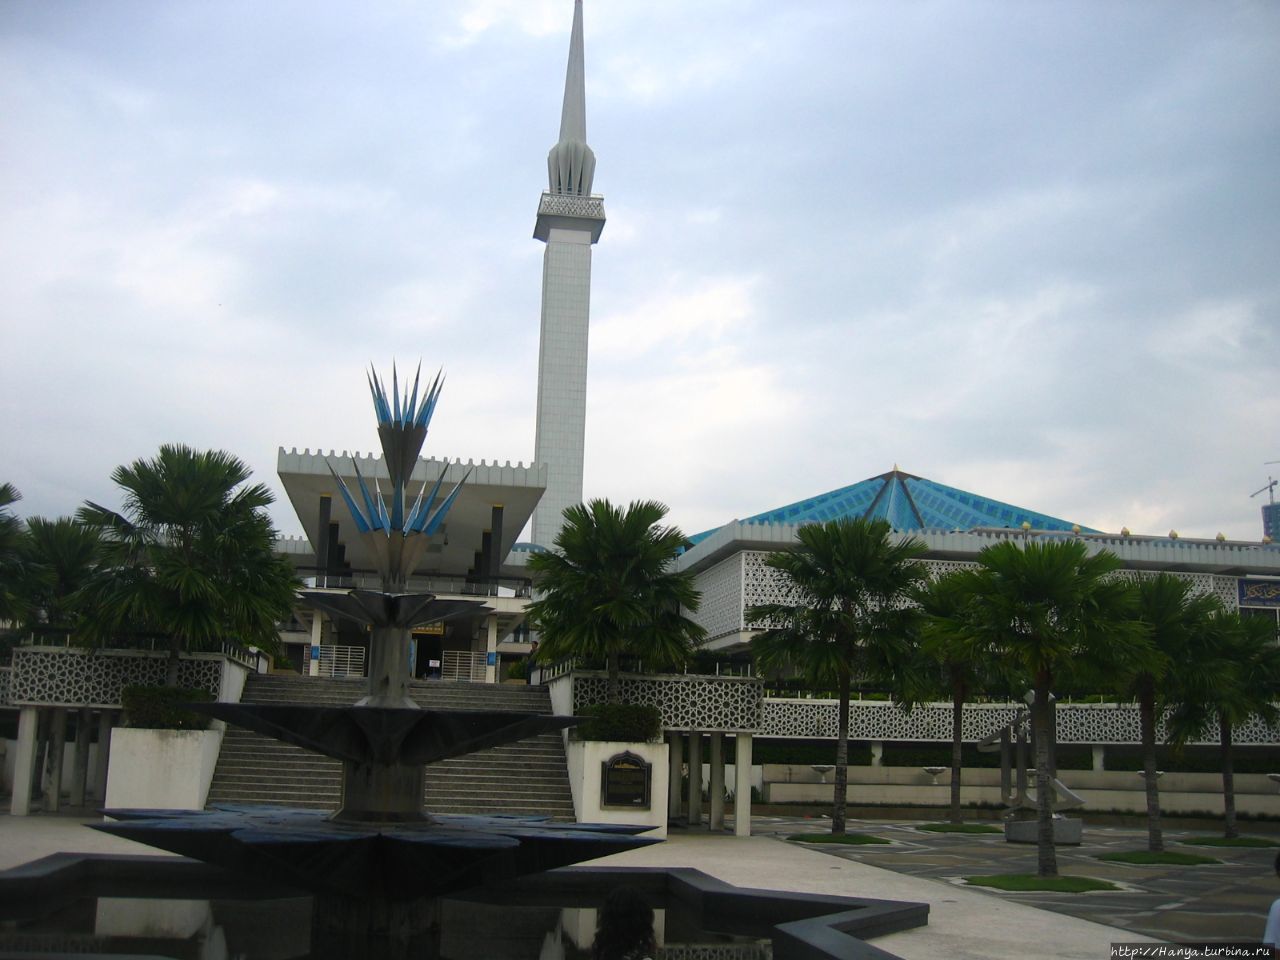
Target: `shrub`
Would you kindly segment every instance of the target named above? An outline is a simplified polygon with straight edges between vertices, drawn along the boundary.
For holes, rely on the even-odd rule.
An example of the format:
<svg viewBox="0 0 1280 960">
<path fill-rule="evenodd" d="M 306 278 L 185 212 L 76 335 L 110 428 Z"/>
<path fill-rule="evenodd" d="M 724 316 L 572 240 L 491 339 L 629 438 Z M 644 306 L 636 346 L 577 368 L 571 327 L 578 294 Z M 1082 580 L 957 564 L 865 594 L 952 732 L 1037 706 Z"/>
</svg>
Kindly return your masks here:
<svg viewBox="0 0 1280 960">
<path fill-rule="evenodd" d="M 183 704 L 194 702 L 209 702 L 215 698 L 209 691 L 202 689 L 190 689 L 156 686 L 131 685 L 122 689 L 122 702 L 128 726 L 138 728 L 207 730 L 210 717 L 183 708 Z"/>
<path fill-rule="evenodd" d="M 509 663 L 506 668 L 505 674 L 507 679 L 516 680 L 524 680 L 528 679 L 528 673 L 525 659 L 518 659 Z"/>
<path fill-rule="evenodd" d="M 650 705 L 626 704 L 596 704 L 583 709 L 580 715 L 589 719 L 576 727 L 579 739 L 595 741 L 622 741 L 643 742 L 659 740 L 661 732 L 661 715 L 658 708 Z"/>
</svg>

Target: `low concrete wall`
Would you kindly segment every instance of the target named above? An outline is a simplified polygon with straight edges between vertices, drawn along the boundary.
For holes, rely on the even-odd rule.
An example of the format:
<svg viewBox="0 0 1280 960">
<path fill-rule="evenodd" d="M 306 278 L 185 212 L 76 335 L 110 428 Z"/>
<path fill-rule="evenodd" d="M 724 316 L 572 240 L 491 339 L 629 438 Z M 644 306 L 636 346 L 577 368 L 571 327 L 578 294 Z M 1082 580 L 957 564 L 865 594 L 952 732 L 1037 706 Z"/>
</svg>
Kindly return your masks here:
<svg viewBox="0 0 1280 960">
<path fill-rule="evenodd" d="M 136 808 L 198 810 L 204 808 L 223 736 L 222 730 L 168 730 L 119 728 L 112 731 L 105 808 Z"/>
<path fill-rule="evenodd" d="M 667 744 L 605 741 L 570 741 L 566 747 L 567 763 L 577 821 L 584 823 L 611 823 L 645 825 L 653 827 L 648 835 L 665 837 L 667 833 L 669 765 Z M 606 808 L 601 805 L 601 780 L 602 764 L 613 756 L 626 752 L 634 753 L 651 765 L 650 800 L 649 810 L 633 808 Z"/>
<path fill-rule="evenodd" d="M 948 806 L 950 793 L 950 770 L 945 770 L 937 776 L 937 786 L 932 783 L 933 777 L 920 768 L 850 766 L 847 796 L 850 803 Z M 1063 770 L 1058 777 L 1085 801 L 1084 812 L 1110 810 L 1146 813 L 1145 794 L 1141 776 L 1138 772 Z M 1221 775 L 1209 773 L 1166 773 L 1160 780 L 1161 810 L 1170 814 L 1223 813 Z M 829 803 L 832 797 L 831 774 L 827 774 L 828 784 L 821 783 L 820 775 L 807 766 L 765 764 L 763 799 L 769 803 Z M 1280 790 L 1265 774 L 1236 774 L 1235 781 L 1237 811 L 1244 814 L 1280 816 Z M 999 770 L 984 768 L 963 770 L 961 796 L 965 804 L 1001 804 Z"/>
</svg>

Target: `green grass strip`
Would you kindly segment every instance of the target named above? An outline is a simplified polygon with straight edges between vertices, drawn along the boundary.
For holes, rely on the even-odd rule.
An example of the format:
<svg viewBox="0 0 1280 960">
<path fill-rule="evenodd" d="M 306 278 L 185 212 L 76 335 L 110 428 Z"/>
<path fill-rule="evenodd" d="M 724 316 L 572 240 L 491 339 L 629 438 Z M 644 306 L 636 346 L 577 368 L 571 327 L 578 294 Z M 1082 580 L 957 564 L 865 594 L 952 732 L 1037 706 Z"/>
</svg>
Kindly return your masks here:
<svg viewBox="0 0 1280 960">
<path fill-rule="evenodd" d="M 1051 892 L 1078 893 L 1096 891 L 1114 891 L 1122 889 L 1109 882 L 1087 877 L 1073 876 L 1041 877 L 1031 874 L 1007 874 L 999 875 L 964 877 L 966 883 L 1013 892 Z"/>
<path fill-rule="evenodd" d="M 1196 855 L 1167 851 L 1160 852 L 1144 851 L 1127 851 L 1098 855 L 1097 860 L 1143 865 L 1152 865 L 1165 864 L 1190 866 L 1222 863 L 1218 859 Z"/>
<path fill-rule="evenodd" d="M 1194 837 L 1181 841 L 1183 844 L 1222 847 L 1275 847 L 1280 846 L 1280 842 L 1269 839 L 1257 837 L 1238 837 L 1234 838 L 1216 837 Z"/>
<path fill-rule="evenodd" d="M 807 833 L 787 836 L 787 840 L 809 843 L 820 843 L 854 845 L 875 844 L 889 844 L 889 840 L 865 834 L 855 833 L 836 834 L 826 833 Z"/>
<path fill-rule="evenodd" d="M 963 823 L 959 824 L 947 823 L 916 825 L 916 830 L 938 833 L 983 834 L 999 834 L 1003 832 L 1001 828 L 987 824 L 973 823 Z"/>
</svg>

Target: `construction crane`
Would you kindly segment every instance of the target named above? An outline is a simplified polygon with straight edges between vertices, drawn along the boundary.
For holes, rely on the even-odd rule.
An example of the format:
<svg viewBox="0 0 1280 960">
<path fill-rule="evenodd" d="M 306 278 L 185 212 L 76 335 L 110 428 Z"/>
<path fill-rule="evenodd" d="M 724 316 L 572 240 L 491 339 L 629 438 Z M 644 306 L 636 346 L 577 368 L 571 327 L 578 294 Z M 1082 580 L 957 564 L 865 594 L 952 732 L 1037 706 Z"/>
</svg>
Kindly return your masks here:
<svg viewBox="0 0 1280 960">
<path fill-rule="evenodd" d="M 1278 481 L 1269 475 L 1267 485 L 1251 494 L 1251 498 L 1266 492 L 1268 493 L 1268 504 L 1262 508 L 1264 542 L 1274 541 L 1280 533 L 1280 510 L 1277 510 L 1275 499 L 1275 491 Z M 1280 461 L 1270 461 L 1263 465 L 1270 465 L 1280 463 Z"/>
<path fill-rule="evenodd" d="M 1277 485 L 1280 481 L 1273 479 L 1269 474 L 1269 484 L 1251 494 L 1250 497 L 1255 497 L 1264 492 L 1268 492 L 1269 496 L 1269 504 L 1275 504 L 1274 491 Z M 1263 464 L 1265 465 L 1280 464 L 1280 460 L 1275 461 L 1268 461 Z"/>
</svg>

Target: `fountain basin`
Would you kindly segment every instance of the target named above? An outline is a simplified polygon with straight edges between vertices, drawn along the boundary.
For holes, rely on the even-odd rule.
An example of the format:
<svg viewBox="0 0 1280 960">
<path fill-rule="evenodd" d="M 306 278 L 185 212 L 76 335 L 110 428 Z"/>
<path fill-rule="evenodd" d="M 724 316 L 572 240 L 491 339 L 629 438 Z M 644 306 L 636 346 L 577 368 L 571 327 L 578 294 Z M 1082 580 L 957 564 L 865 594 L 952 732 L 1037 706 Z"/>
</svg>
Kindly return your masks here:
<svg viewBox="0 0 1280 960">
<path fill-rule="evenodd" d="M 667 945 L 719 945 L 716 955 L 751 959 L 815 960 L 888 955 L 867 946 L 864 939 L 925 925 L 929 912 L 926 904 L 738 888 L 690 868 L 631 868 L 569 867 L 521 880 L 460 891 L 441 900 L 438 958 L 449 960 L 538 958 L 551 939 L 562 936 L 567 949 L 570 933 L 593 929 L 589 911 L 599 906 L 609 891 L 625 884 L 662 913 Z M 208 940 L 224 942 L 224 952 L 203 952 L 203 956 L 245 955 L 246 960 L 327 956 L 324 945 L 310 943 L 313 901 L 284 886 L 240 877 L 218 868 L 184 858 L 131 857 L 59 854 L 0 874 L 0 920 L 8 921 L 0 939 L 0 952 L 21 947 L 39 955 L 41 942 L 66 946 L 77 936 L 94 936 L 94 910 L 84 906 L 85 898 L 132 902 L 131 913 L 155 913 L 142 898 L 162 895 L 184 919 L 192 912 L 192 902 L 211 901 Z M 179 941 L 166 947 L 158 942 L 145 952 L 185 957 Z M 581 956 L 568 949 L 545 955 Z"/>
</svg>

